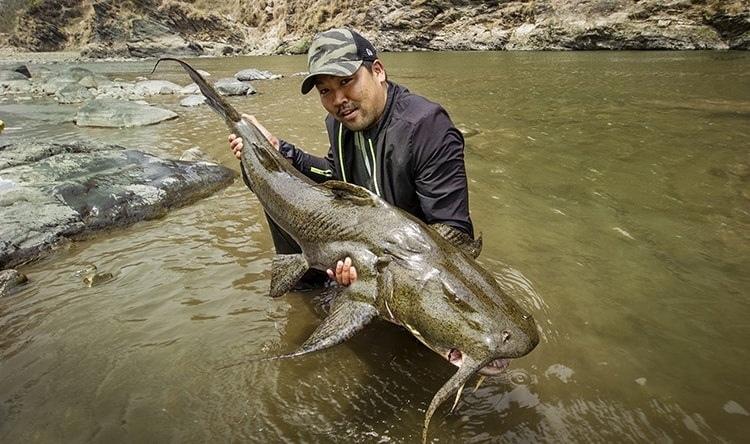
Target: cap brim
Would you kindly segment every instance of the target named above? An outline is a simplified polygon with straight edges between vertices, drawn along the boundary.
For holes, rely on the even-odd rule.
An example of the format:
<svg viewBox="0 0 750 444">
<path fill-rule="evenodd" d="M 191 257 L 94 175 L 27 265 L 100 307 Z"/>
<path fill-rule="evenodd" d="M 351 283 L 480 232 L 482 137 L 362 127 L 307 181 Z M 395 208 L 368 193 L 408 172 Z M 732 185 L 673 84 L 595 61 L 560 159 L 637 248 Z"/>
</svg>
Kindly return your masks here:
<svg viewBox="0 0 750 444">
<path fill-rule="evenodd" d="M 359 61 L 348 62 L 357 64 L 356 65 L 355 69 L 350 72 L 346 69 L 342 69 L 340 65 L 333 64 L 322 66 L 313 73 L 308 74 L 302 82 L 301 89 L 302 94 L 307 94 L 315 85 L 315 77 L 319 75 L 348 76 L 353 75 L 363 63 L 360 59 Z"/>
</svg>

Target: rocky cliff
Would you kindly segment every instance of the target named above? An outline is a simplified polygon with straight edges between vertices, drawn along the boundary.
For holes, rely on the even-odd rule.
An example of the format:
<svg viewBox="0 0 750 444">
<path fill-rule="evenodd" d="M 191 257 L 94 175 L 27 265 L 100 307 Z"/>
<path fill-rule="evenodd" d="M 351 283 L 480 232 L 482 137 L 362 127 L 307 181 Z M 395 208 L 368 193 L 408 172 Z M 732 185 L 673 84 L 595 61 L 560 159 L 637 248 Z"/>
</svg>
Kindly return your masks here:
<svg viewBox="0 0 750 444">
<path fill-rule="evenodd" d="M 589 49 L 750 49 L 750 0 L 537 0 L 515 1 L 437 0 L 231 0 L 218 4 L 208 1 L 144 0 L 35 0 L 19 4 L 15 21 L 9 25 L 5 45 L 34 51 L 81 50 L 85 57 L 148 57 L 166 54 L 184 55 L 259 54 L 300 53 L 306 50 L 315 32 L 337 26 L 352 26 L 371 38 L 381 50 L 562 50 Z"/>
</svg>

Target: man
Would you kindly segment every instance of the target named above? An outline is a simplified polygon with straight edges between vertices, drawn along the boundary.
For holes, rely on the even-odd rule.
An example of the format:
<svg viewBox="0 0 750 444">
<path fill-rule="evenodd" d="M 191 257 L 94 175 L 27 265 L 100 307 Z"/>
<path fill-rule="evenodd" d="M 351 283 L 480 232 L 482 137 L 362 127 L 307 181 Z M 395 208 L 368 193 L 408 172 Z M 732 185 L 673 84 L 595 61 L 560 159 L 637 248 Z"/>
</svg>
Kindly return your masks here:
<svg viewBox="0 0 750 444">
<path fill-rule="evenodd" d="M 330 144 L 328 155 L 324 158 L 311 155 L 289 143 L 272 136 L 253 116 L 243 115 L 259 128 L 270 142 L 301 172 L 315 181 L 340 180 L 362 186 L 394 205 L 410 213 L 428 224 L 441 224 L 443 230 L 457 230 L 467 243 L 473 240 L 473 228 L 469 213 L 467 184 L 463 154 L 464 142 L 460 131 L 455 128 L 446 112 L 441 106 L 411 93 L 405 88 L 387 80 L 385 68 L 371 43 L 356 32 L 348 29 L 333 29 L 316 35 L 308 52 L 309 75 L 302 82 L 301 93 L 306 94 L 314 88 L 318 91 L 322 105 L 328 112 L 326 123 Z M 329 268 L 328 275 L 342 285 L 348 285 L 357 279 L 356 268 L 348 257 L 336 264 L 335 271 Z M 277 253 L 288 254 L 299 252 L 299 247 L 269 219 Z M 242 141 L 233 134 L 229 138 L 231 148 L 237 158 L 241 157 Z"/>
</svg>

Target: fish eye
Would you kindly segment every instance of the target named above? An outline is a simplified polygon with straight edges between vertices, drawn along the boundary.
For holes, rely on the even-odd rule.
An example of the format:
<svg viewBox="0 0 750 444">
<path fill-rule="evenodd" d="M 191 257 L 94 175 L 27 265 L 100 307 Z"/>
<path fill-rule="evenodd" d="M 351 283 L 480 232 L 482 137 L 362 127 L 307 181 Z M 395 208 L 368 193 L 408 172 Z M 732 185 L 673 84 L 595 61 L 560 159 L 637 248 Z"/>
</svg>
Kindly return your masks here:
<svg viewBox="0 0 750 444">
<path fill-rule="evenodd" d="M 461 303 L 464 301 L 458 296 L 459 295 L 444 283 L 442 283 L 442 288 L 444 293 L 448 299 L 455 303 Z"/>
</svg>

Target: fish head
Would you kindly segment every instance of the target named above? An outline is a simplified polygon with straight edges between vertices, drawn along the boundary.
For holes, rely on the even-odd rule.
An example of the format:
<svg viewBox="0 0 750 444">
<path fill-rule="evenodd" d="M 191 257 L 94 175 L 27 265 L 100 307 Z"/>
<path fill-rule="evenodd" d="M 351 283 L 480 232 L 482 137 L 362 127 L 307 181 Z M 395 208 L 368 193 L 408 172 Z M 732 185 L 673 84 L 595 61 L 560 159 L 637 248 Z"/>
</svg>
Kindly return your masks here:
<svg viewBox="0 0 750 444">
<path fill-rule="evenodd" d="M 409 263 L 402 262 L 403 270 L 394 274 L 392 307 L 388 306 L 391 316 L 399 323 L 404 325 L 418 340 L 459 368 L 434 396 L 426 412 L 423 430 L 423 442 L 426 442 L 429 423 L 438 406 L 448 399 L 453 392 L 460 391 L 469 378 L 478 373 L 491 376 L 502 373 L 508 366 L 511 358 L 518 358 L 531 352 L 539 342 L 539 337 L 534 319 L 505 293 L 492 275 L 463 253 L 456 253 L 441 261 L 420 261 L 413 257 Z"/>
<path fill-rule="evenodd" d="M 458 367 L 462 366 L 466 357 L 471 357 L 473 363 L 486 363 L 478 372 L 485 375 L 496 375 L 506 368 L 510 359 L 522 357 L 535 348 L 540 340 L 533 317 L 504 292 L 493 276 L 473 260 L 462 255 L 456 255 L 449 261 L 443 261 L 437 265 L 424 263 L 412 265 L 408 271 L 400 274 L 401 283 L 396 285 L 395 299 L 399 298 L 396 317 L 410 332 L 428 347 Z"/>
</svg>

